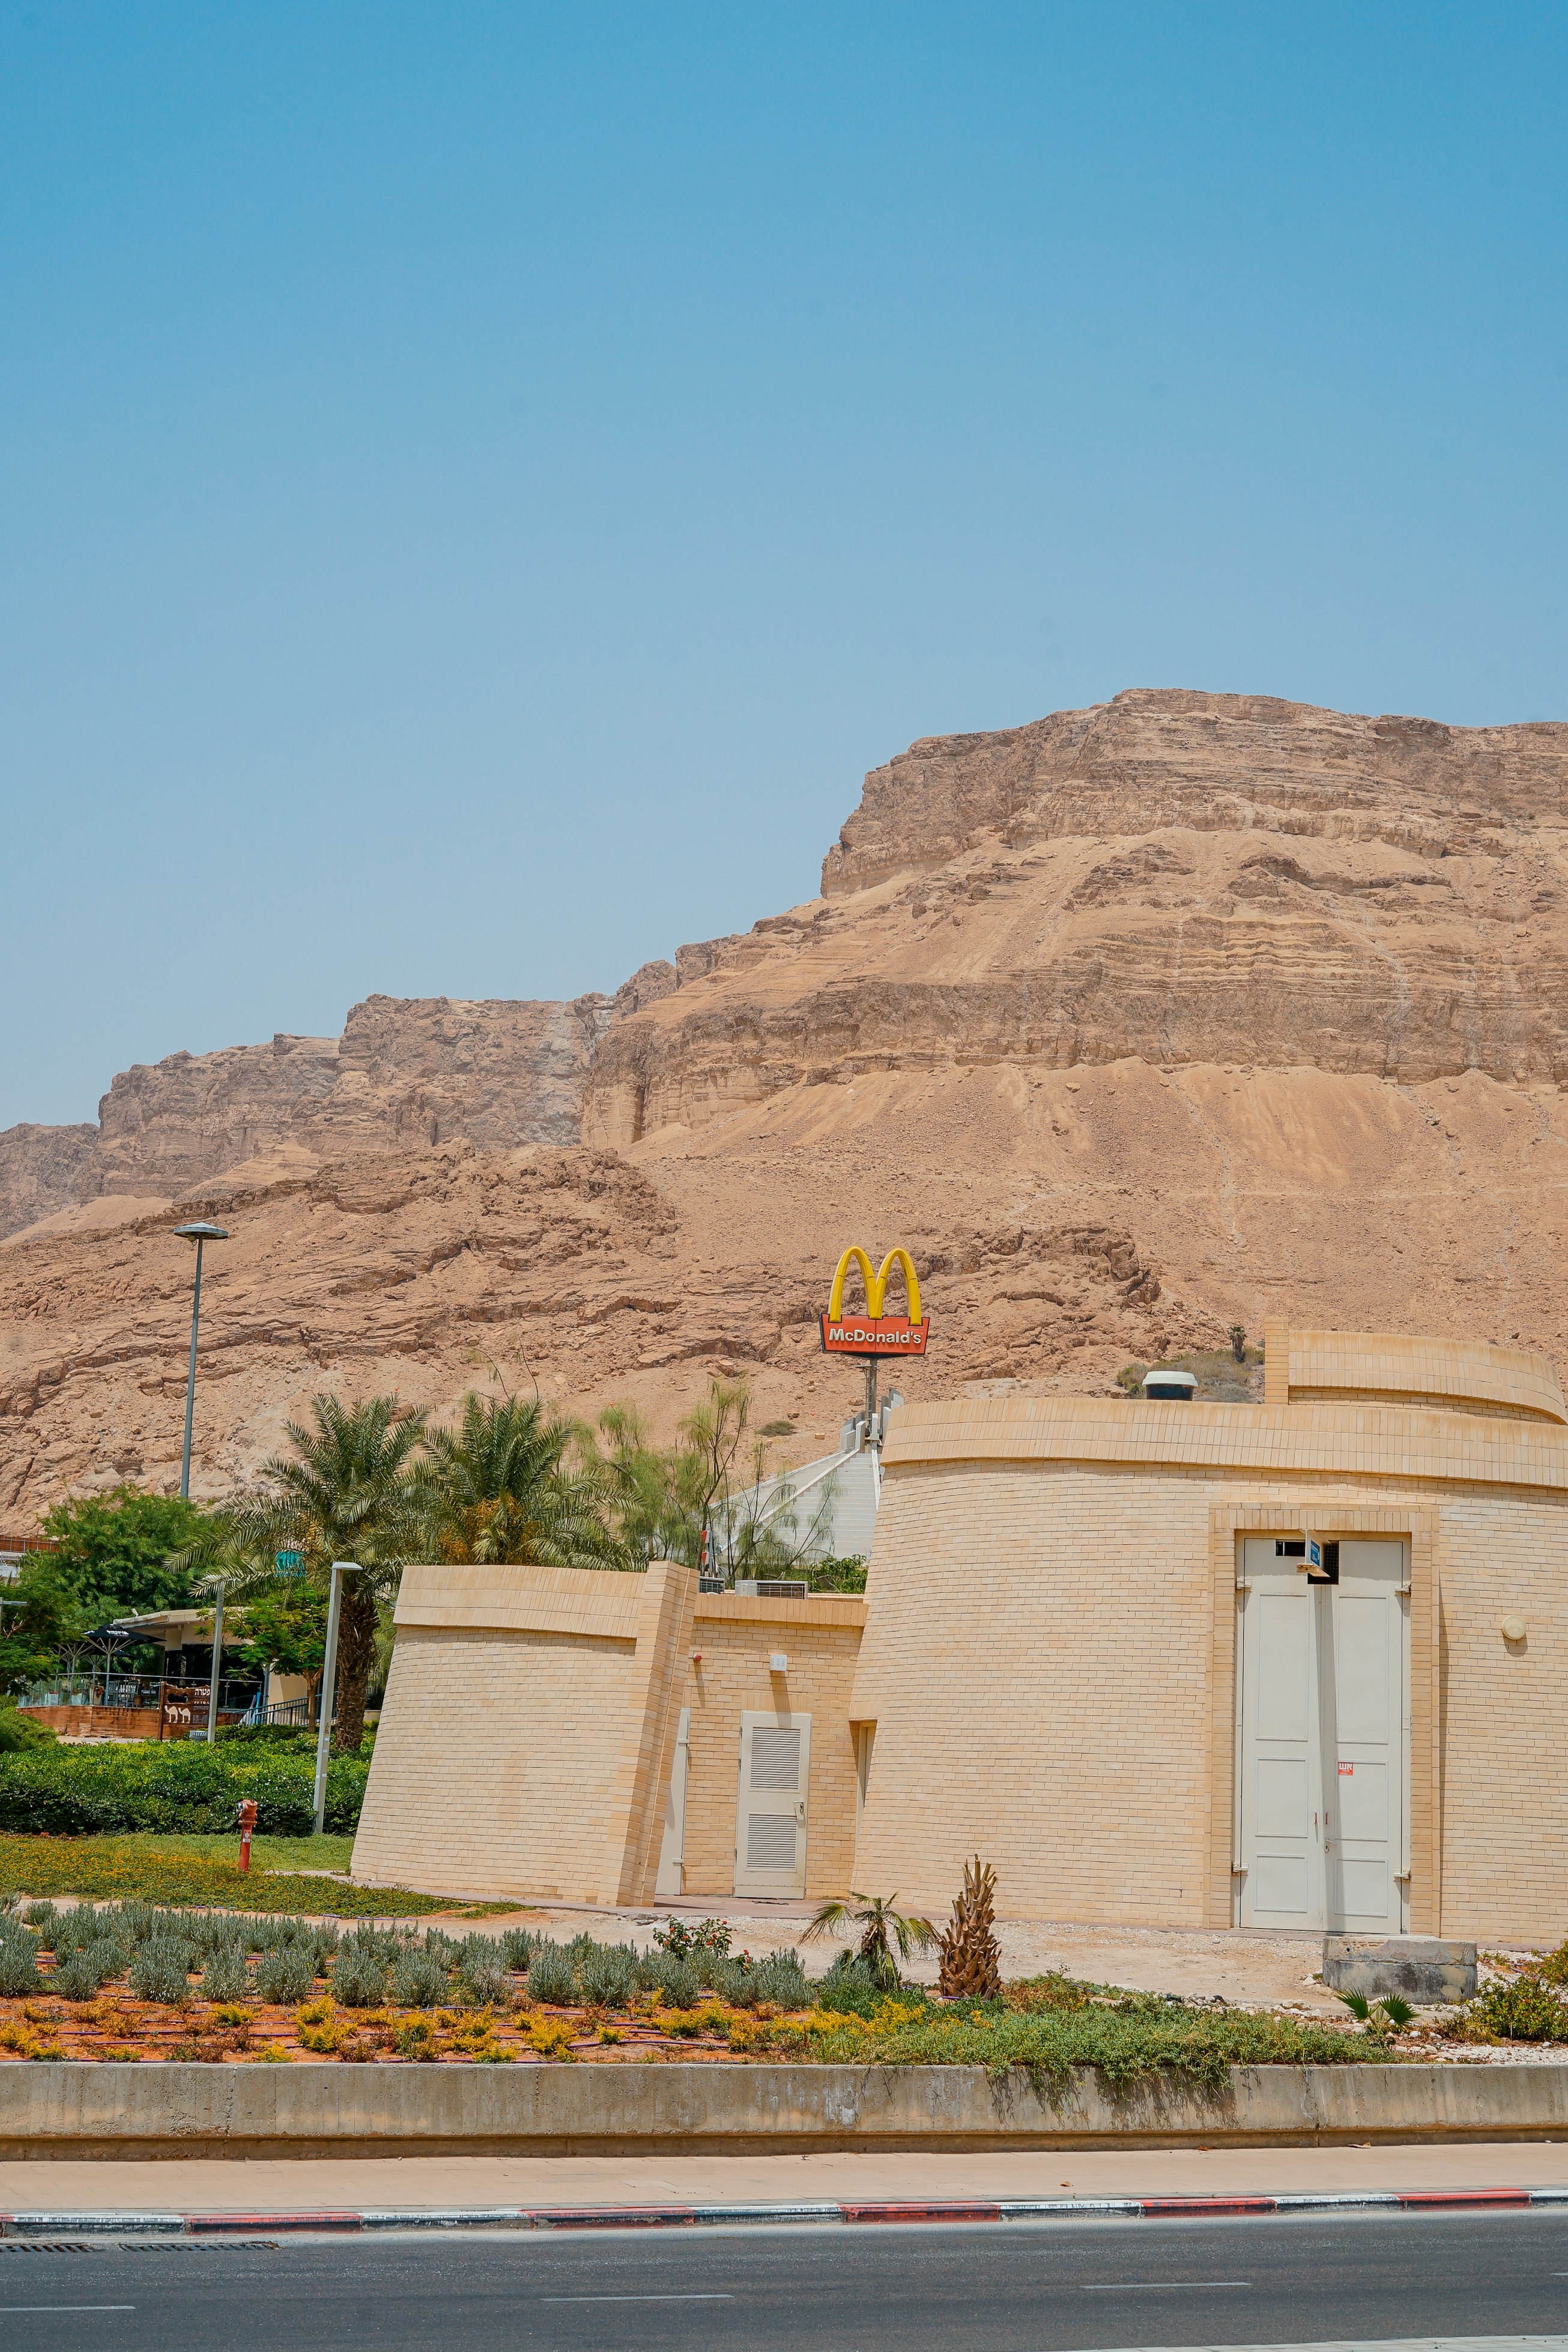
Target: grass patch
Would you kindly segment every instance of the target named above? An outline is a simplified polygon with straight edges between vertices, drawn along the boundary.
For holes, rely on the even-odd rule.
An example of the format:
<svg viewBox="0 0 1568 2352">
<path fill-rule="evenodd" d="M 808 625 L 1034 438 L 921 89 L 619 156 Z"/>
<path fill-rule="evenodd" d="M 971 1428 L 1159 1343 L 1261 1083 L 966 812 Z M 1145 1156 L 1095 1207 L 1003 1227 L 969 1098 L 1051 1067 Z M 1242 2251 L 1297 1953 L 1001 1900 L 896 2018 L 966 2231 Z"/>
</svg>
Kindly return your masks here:
<svg viewBox="0 0 1568 2352">
<path fill-rule="evenodd" d="M 420 1916 L 449 1910 L 467 1918 L 493 1916 L 523 1907 L 507 1903 L 467 1905 L 405 1889 L 349 1886 L 338 1881 L 269 1871 L 254 1862 L 248 1874 L 212 1855 L 169 1850 L 206 1841 L 112 1836 L 71 1838 L 0 1835 L 0 1897 L 21 1892 L 40 1899 L 66 1894 L 109 1899 L 142 1899 L 161 1905 L 198 1906 L 318 1916 Z M 305 1840 L 277 1841 L 297 1851 Z"/>
<path fill-rule="evenodd" d="M 256 1836 L 252 1842 L 252 1869 L 348 1872 L 352 1855 L 353 1835 L 329 1832 L 319 1836 Z M 237 1864 L 239 1840 L 237 1832 L 226 1831 L 221 1833 L 131 1832 L 112 1840 L 117 1849 L 155 1856 L 193 1857 Z"/>
</svg>

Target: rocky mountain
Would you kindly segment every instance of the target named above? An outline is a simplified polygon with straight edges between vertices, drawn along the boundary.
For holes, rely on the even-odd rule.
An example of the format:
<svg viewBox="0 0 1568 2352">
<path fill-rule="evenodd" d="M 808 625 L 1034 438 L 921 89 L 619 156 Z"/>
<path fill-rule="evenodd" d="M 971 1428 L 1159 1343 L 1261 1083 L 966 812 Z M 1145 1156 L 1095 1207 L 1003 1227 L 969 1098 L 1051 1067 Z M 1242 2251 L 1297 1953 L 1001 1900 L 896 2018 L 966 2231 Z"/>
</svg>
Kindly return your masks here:
<svg viewBox="0 0 1568 2352">
<path fill-rule="evenodd" d="M 844 1243 L 913 1244 L 936 1319 L 931 1356 L 899 1377 L 911 1394 L 998 1381 L 1103 1389 L 1124 1363 L 1283 1310 L 1303 1320 L 1477 1332 L 1558 1350 L 1568 1332 L 1558 1241 L 1567 1170 L 1568 726 L 1452 730 L 1424 719 L 1357 718 L 1260 698 L 1137 691 L 1005 733 L 924 740 L 874 772 L 824 864 L 820 898 L 643 970 L 616 993 L 560 1003 L 366 1001 L 337 1040 L 287 1039 L 139 1068 L 113 1081 L 96 1128 L 12 1128 L 0 1143 L 0 1507 L 9 1516 L 123 1475 L 160 1483 L 177 1466 L 190 1264 L 169 1226 L 199 1208 L 232 1224 L 204 1286 L 201 1485 L 214 1492 L 250 1472 L 316 1387 L 390 1387 L 444 1412 L 476 1381 L 531 1380 L 580 1410 L 627 1395 L 666 1430 L 712 1368 L 749 1366 L 762 1418 L 794 1423 L 786 1454 L 820 1451 L 852 1398 L 850 1376 L 820 1356 L 813 1318 Z"/>
</svg>

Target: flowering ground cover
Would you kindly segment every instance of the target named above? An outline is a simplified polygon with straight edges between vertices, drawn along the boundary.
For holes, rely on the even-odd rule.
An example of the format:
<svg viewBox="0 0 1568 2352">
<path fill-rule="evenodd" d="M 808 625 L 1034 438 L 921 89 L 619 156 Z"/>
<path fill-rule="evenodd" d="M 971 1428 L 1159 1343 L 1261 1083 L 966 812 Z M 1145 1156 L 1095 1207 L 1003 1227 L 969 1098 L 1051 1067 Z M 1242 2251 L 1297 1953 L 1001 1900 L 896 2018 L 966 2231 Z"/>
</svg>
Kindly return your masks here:
<svg viewBox="0 0 1568 2352">
<path fill-rule="evenodd" d="M 1568 2040 L 1568 2010 L 1556 1996 L 1568 1955 L 1490 1981 L 1466 2011 L 1401 2022 L 1385 2009 L 1331 2021 L 1133 1991 L 1051 1975 L 1012 1983 L 998 1998 L 939 2000 L 919 1986 L 879 1986 L 864 1962 L 841 1953 L 821 1979 L 807 1979 L 796 1952 L 734 1956 L 722 1922 L 668 1926 L 652 1951 L 600 1943 L 585 1932 L 565 1946 L 520 1927 L 455 1937 L 437 1927 L 347 1925 L 318 1914 L 172 1907 L 137 1898 L 63 1908 L 46 1899 L 0 1909 L 0 2063 L 86 2061 L 496 2064 L 797 2061 L 881 2065 L 980 2064 L 998 2074 L 1021 2066 L 1041 2088 L 1089 2066 L 1116 2093 L 1164 2077 L 1218 2093 L 1232 2065 L 1425 2063 L 1476 2053 L 1457 2044 Z"/>
<path fill-rule="evenodd" d="M 64 1895 L 277 1913 L 302 1913 L 345 1917 L 412 1916 L 441 1912 L 474 1918 L 520 1908 L 505 1903 L 463 1906 L 445 1898 L 403 1889 L 354 1886 L 340 1880 L 266 1869 L 254 1856 L 249 1872 L 216 1856 L 180 1852 L 175 1846 L 143 1837 L 0 1835 L 0 1899 L 22 1894 L 40 1898 Z M 237 1839 L 225 1839 L 228 1852 L 237 1852 Z"/>
<path fill-rule="evenodd" d="M 886 1992 L 847 1954 L 813 1982 L 791 1951 L 753 1960 L 668 1930 L 664 1949 L 600 1944 L 585 1933 L 565 1947 L 519 1927 L 494 1935 L 340 1925 L 303 1914 L 270 1918 L 161 1908 L 144 1901 L 62 1910 L 42 1900 L 0 1916 L 0 2061 L 112 2060 L 253 2063 L 493 2063 L 794 2060 L 863 2063 L 1022 2065 L 1040 2080 L 1091 2064 L 1119 2088 L 1162 2074 L 1218 2086 L 1230 2063 L 1337 2062 L 1396 2056 L 1377 2036 L 1263 2014 L 1224 2012 L 1053 1979 L 1012 1987 L 998 2000 L 939 2002 L 917 1987 Z"/>
</svg>

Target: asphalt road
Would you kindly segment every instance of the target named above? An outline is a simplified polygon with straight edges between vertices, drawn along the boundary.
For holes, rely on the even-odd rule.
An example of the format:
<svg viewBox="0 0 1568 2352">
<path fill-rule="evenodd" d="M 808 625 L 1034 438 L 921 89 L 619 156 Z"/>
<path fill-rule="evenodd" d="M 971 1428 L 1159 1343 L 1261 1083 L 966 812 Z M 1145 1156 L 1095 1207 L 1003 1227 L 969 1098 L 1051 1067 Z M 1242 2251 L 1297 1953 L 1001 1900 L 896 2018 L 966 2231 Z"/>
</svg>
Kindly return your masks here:
<svg viewBox="0 0 1568 2352">
<path fill-rule="evenodd" d="M 281 2240 L 276 2246 L 182 2241 L 152 2245 L 108 2241 L 76 2251 L 0 2242 L 0 2346 L 7 2352 L 746 2352 L 750 2346 L 827 2352 L 1042 2352 L 1053 2347 L 1383 2342 L 1424 2338 L 1568 2336 L 1568 2215 L 1548 2210 L 1501 2215 L 1401 2215 L 911 2226 L 838 2225 L 578 2233 L 406 2234 Z"/>
</svg>

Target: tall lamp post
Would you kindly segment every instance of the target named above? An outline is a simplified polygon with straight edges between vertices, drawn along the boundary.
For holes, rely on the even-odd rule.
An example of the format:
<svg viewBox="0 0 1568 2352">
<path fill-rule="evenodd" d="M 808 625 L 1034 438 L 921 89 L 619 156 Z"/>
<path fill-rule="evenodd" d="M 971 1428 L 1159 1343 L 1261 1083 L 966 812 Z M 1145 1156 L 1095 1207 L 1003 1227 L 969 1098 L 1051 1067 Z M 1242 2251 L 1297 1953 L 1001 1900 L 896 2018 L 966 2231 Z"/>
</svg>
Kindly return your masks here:
<svg viewBox="0 0 1568 2352">
<path fill-rule="evenodd" d="M 183 1499 L 188 1499 L 192 1446 L 203 1249 L 206 1240 L 221 1241 L 229 1238 L 227 1231 L 215 1223 L 199 1221 L 173 1229 L 176 1235 L 194 1243 L 196 1250 L 195 1274 L 182 1474 L 180 1493 Z"/>
<path fill-rule="evenodd" d="M 223 1628 L 225 1586 L 221 1580 L 216 1588 L 207 1729 L 207 1739 L 209 1746 L 215 1742 L 222 1665 Z"/>
</svg>

